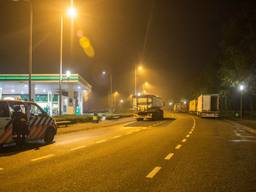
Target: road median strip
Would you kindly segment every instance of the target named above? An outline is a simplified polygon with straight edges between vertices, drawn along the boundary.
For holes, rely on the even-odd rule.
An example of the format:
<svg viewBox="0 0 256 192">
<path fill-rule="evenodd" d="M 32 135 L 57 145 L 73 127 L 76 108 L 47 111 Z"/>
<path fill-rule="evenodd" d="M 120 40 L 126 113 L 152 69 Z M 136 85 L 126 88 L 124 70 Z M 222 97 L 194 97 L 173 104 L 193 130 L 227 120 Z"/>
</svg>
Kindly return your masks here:
<svg viewBox="0 0 256 192">
<path fill-rule="evenodd" d="M 152 179 L 161 169 L 162 168 L 158 166 L 154 168 L 146 177 L 147 178 Z"/>
</svg>

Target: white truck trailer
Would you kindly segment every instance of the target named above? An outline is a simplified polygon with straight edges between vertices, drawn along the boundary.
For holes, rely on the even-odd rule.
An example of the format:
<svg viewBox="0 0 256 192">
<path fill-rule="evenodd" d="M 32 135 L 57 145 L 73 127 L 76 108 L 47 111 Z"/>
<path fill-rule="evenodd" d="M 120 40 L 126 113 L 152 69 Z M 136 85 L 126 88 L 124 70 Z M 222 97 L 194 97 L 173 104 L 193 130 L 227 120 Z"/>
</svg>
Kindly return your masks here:
<svg viewBox="0 0 256 192">
<path fill-rule="evenodd" d="M 220 103 L 219 94 L 209 94 L 205 95 L 200 95 L 197 100 L 197 115 L 201 117 L 207 117 L 216 118 L 220 116 L 220 111 L 219 107 Z"/>
<path fill-rule="evenodd" d="M 164 104 L 161 98 L 153 95 L 143 95 L 139 96 L 134 96 L 133 99 L 133 106 L 134 112 L 135 110 L 134 117 L 138 120 L 136 121 L 141 121 L 145 119 L 158 120 L 162 120 L 163 118 L 163 112 L 162 108 L 164 105 Z"/>
</svg>

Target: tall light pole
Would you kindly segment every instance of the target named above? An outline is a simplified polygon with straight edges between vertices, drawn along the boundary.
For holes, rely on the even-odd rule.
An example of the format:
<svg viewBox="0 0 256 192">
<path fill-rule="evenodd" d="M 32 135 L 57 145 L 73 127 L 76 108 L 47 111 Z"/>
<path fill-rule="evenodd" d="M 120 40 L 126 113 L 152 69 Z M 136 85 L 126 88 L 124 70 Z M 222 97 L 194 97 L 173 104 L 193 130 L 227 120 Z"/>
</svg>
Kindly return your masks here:
<svg viewBox="0 0 256 192">
<path fill-rule="evenodd" d="M 29 28 L 29 41 L 28 45 L 29 49 L 28 62 L 28 75 L 29 73 L 28 82 L 28 87 L 29 101 L 33 100 L 32 99 L 32 74 L 33 58 L 33 8 L 32 1 L 30 0 L 24 0 L 22 1 L 27 2 L 29 3 L 30 11 Z M 18 2 L 22 0 L 20 0 L 13 0 L 13 2 Z"/>
<path fill-rule="evenodd" d="M 140 66 L 135 65 L 134 76 L 134 94 L 136 97 L 137 93 L 137 71 L 141 71 L 144 69 L 142 68 L 144 67 Z"/>
<path fill-rule="evenodd" d="M 63 71 L 63 15 L 61 15 L 60 20 L 60 62 L 59 81 L 59 115 L 62 115 L 62 87 Z M 77 11 L 72 5 L 67 11 L 67 16 L 73 19 L 77 16 Z"/>
<path fill-rule="evenodd" d="M 242 115 L 243 111 L 243 93 L 245 89 L 245 86 L 242 84 L 239 85 L 240 97 L 240 117 L 241 121 L 243 118 L 243 113 Z"/>
<path fill-rule="evenodd" d="M 59 115 L 62 115 L 62 79 L 63 63 L 63 17 L 61 14 L 60 23 L 60 64 L 59 79 Z"/>
<path fill-rule="evenodd" d="M 111 112 L 113 112 L 113 85 L 112 74 L 110 73 L 105 72 L 107 71 L 102 71 L 102 75 L 104 76 L 108 74 L 109 74 L 110 88 L 110 106 L 109 107 Z"/>
</svg>

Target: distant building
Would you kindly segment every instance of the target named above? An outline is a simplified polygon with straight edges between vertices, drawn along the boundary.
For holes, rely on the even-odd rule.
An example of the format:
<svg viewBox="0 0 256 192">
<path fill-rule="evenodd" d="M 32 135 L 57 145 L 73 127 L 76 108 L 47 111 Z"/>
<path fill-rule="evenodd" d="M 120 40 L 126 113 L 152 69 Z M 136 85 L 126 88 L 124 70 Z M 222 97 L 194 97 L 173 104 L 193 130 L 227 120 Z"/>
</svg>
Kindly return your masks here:
<svg viewBox="0 0 256 192">
<path fill-rule="evenodd" d="M 51 115 L 57 115 L 59 110 L 59 74 L 32 74 L 32 97 L 36 103 L 37 103 L 46 111 Z M 83 103 L 85 98 L 88 98 L 88 96 L 91 91 L 91 85 L 84 79 L 78 74 L 72 74 L 68 76 L 63 73 L 62 88 L 62 110 L 63 114 L 83 114 Z M 28 74 L 0 74 L 0 99 L 7 100 L 13 100 L 18 98 L 22 100 L 28 100 L 29 97 L 28 92 Z"/>
</svg>

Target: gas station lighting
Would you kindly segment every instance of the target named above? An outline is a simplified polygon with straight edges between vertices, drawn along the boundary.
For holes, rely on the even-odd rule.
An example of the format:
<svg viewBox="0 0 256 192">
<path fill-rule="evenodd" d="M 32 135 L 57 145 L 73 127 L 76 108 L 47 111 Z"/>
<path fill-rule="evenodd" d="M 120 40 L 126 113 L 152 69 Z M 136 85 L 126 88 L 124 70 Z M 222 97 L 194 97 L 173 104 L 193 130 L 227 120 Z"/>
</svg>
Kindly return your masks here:
<svg viewBox="0 0 256 192">
<path fill-rule="evenodd" d="M 70 78 L 71 74 L 71 73 L 68 69 L 66 72 L 66 77 L 69 78 Z"/>
</svg>

